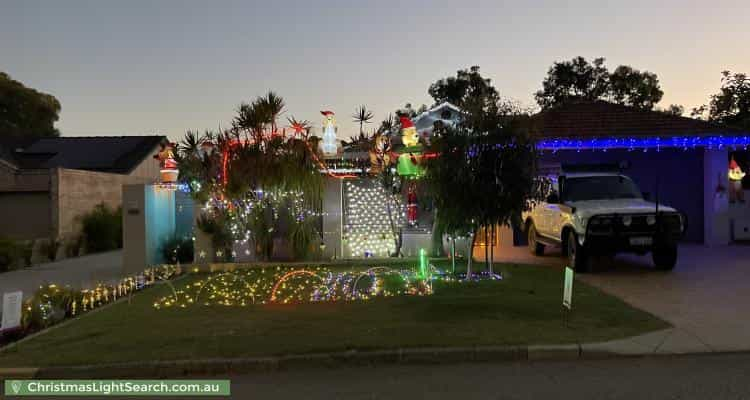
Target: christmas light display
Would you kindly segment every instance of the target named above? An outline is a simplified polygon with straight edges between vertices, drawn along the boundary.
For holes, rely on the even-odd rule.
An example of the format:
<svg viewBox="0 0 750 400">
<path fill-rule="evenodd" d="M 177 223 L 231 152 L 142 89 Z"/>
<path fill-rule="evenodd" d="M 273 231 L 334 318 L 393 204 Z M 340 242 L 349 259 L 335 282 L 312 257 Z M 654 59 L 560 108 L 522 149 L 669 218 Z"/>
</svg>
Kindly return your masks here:
<svg viewBox="0 0 750 400">
<path fill-rule="evenodd" d="M 344 233 L 343 237 L 352 257 L 376 256 L 381 257 L 387 257 L 395 251 L 395 244 L 393 231 L 391 225 L 391 217 L 395 226 L 403 225 L 405 214 L 403 206 L 396 203 L 376 181 L 366 180 L 344 182 Z M 389 218 L 388 209 L 392 210 Z"/>
<path fill-rule="evenodd" d="M 747 148 L 750 144 L 750 136 L 676 136 L 672 137 L 629 137 L 595 138 L 578 139 L 574 138 L 558 138 L 542 139 L 537 142 L 536 149 L 553 151 L 566 150 L 597 150 L 622 149 L 647 151 L 651 149 L 658 151 L 664 148 L 692 149 L 702 147 L 711 149 L 730 148 Z"/>
<path fill-rule="evenodd" d="M 167 142 L 161 144 L 161 150 L 153 157 L 159 161 L 160 165 L 160 176 L 162 185 L 176 184 L 178 178 L 179 172 L 176 161 L 174 157 L 174 149 L 176 148 L 176 144 Z"/>
<path fill-rule="evenodd" d="M 416 146 L 419 141 L 419 136 L 415 127 L 412 121 L 408 117 L 404 116 L 399 116 L 402 127 L 402 142 L 404 146 L 409 147 Z"/>
<path fill-rule="evenodd" d="M 744 203 L 744 192 L 742 186 L 742 180 L 746 175 L 739 166 L 737 162 L 732 158 L 729 164 L 728 176 L 729 182 L 729 201 L 732 203 L 738 202 Z"/>
<path fill-rule="evenodd" d="M 406 295 L 432 295 L 432 277 L 429 272 L 422 272 L 409 269 L 398 270 L 386 267 L 375 267 L 362 271 L 353 270 L 343 271 L 335 271 L 325 267 L 308 267 L 301 269 L 278 267 L 240 269 L 232 271 L 210 274 L 206 276 L 198 275 L 196 280 L 188 282 L 173 290 L 171 294 L 158 299 L 153 305 L 157 309 L 174 307 L 185 308 L 192 306 L 232 306 L 243 307 L 255 304 L 286 304 L 331 301 L 357 301 L 368 300 L 378 297 L 386 297 Z"/>
<path fill-rule="evenodd" d="M 324 155 L 335 155 L 337 152 L 337 147 L 336 128 L 334 114 L 332 111 L 321 111 L 321 113 L 324 117 L 323 124 L 323 134 L 322 141 L 320 145 L 322 151 Z"/>
</svg>

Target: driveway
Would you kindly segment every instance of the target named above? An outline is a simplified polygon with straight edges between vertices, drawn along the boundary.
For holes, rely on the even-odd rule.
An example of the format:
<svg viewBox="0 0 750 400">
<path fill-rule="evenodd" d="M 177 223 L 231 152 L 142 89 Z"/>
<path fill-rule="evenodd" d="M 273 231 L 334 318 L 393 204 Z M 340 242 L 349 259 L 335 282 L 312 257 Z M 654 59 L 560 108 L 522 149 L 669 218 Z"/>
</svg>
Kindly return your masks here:
<svg viewBox="0 0 750 400">
<path fill-rule="evenodd" d="M 122 250 L 100 253 L 48 263 L 42 264 L 29 268 L 12 271 L 0 274 L 0 294 L 19 290 L 23 291 L 25 299 L 34 293 L 39 286 L 48 283 L 52 283 L 60 285 L 69 285 L 73 287 L 86 288 L 93 286 L 100 282 L 116 282 L 122 275 Z"/>
<path fill-rule="evenodd" d="M 654 345 L 656 350 L 665 343 L 676 352 L 707 351 L 729 351 L 750 350 L 750 318 L 747 318 L 750 308 L 750 246 L 729 246 L 707 247 L 699 245 L 681 245 L 678 263 L 672 272 L 658 271 L 652 268 L 650 256 L 622 255 L 605 264 L 594 274 L 577 274 L 578 279 L 620 298 L 636 307 L 647 311 L 671 323 L 675 329 L 652 335 L 643 341 Z M 531 256 L 525 247 L 502 250 L 502 257 L 495 257 L 504 261 L 562 266 L 566 263 L 558 254 L 540 257 Z"/>
</svg>

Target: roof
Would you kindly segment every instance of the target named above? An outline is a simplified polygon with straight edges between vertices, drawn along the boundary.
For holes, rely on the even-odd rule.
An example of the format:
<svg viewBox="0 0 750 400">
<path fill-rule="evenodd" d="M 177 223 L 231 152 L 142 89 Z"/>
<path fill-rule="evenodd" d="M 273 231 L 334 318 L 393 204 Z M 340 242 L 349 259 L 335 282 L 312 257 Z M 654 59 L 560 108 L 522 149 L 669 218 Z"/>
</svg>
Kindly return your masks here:
<svg viewBox="0 0 750 400">
<path fill-rule="evenodd" d="M 76 169 L 125 174 L 130 172 L 149 156 L 162 141 L 167 139 L 163 136 L 100 136 L 96 137 L 54 137 L 32 138 L 0 138 L 0 158 L 19 169 L 36 169 L 61 168 Z"/>
<path fill-rule="evenodd" d="M 535 125 L 532 132 L 536 137 L 547 138 L 646 137 L 705 136 L 728 135 L 733 136 L 750 135 L 750 132 L 731 128 L 696 119 L 666 114 L 662 112 L 647 110 L 601 101 L 579 101 L 565 104 L 539 113 L 534 116 Z"/>
<path fill-rule="evenodd" d="M 432 130 L 433 126 L 436 121 L 441 121 L 445 123 L 454 123 L 458 118 L 462 111 L 457 107 L 449 102 L 444 102 L 415 116 L 412 120 L 418 132 L 425 130 Z M 442 114 L 446 111 L 448 111 L 447 115 Z"/>
</svg>

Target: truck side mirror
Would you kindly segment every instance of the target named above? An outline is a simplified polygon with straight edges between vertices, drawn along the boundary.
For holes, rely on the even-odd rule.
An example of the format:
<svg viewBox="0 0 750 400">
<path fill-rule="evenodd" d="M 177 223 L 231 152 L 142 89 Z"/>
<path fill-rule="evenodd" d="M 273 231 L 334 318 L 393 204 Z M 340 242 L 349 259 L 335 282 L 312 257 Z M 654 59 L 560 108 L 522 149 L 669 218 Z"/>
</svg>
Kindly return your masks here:
<svg viewBox="0 0 750 400">
<path fill-rule="evenodd" d="M 547 197 L 546 202 L 549 204 L 556 204 L 560 202 L 559 196 L 557 192 L 551 192 Z"/>
</svg>

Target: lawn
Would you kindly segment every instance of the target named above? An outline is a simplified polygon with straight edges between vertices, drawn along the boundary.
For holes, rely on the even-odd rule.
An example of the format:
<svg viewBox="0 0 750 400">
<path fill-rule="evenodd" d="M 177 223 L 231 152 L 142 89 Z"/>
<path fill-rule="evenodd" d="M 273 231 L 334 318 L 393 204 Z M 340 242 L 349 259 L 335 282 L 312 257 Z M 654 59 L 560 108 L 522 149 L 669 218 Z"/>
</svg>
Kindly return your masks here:
<svg viewBox="0 0 750 400">
<path fill-rule="evenodd" d="M 378 297 L 367 301 L 329 302 L 294 304 L 258 304 L 245 307 L 193 304 L 185 308 L 175 307 L 154 308 L 154 304 L 173 293 L 169 285 L 159 285 L 139 293 L 129 302 L 121 302 L 21 343 L 0 353 L 0 367 L 71 365 L 127 362 L 131 361 L 245 357 L 358 349 L 362 350 L 407 347 L 548 344 L 600 341 L 630 336 L 667 327 L 667 323 L 581 282 L 575 282 L 573 299 L 574 311 L 568 324 L 564 325 L 561 317 L 562 271 L 549 267 L 503 264 L 495 267 L 505 275 L 502 281 L 460 282 L 435 282 L 433 295 Z M 173 285 L 178 289 L 205 278 L 206 274 L 195 274 L 182 278 Z"/>
</svg>

